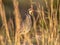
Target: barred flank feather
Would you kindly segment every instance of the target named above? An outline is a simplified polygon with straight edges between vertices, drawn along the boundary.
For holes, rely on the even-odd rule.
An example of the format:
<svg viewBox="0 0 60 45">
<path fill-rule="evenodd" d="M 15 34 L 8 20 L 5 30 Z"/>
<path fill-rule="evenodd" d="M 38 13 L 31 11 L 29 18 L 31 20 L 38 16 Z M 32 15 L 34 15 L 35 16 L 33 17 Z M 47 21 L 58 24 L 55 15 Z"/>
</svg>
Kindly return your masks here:
<svg viewBox="0 0 60 45">
<path fill-rule="evenodd" d="M 28 13 L 26 16 L 26 18 L 24 22 L 22 22 L 21 31 L 20 33 L 25 34 L 29 32 L 31 28 L 32 24 L 31 17 Z"/>
</svg>

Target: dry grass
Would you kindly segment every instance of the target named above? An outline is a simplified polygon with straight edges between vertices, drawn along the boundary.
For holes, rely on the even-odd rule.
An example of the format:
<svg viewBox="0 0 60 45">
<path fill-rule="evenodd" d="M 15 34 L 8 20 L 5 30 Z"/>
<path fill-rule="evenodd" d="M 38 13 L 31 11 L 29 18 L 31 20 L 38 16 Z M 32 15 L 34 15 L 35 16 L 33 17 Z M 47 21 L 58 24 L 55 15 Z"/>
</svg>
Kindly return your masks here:
<svg viewBox="0 0 60 45">
<path fill-rule="evenodd" d="M 4 7 L 2 3 L 2 0 L 0 0 L 1 4 L 0 2 L 0 12 L 2 19 L 3 24 L 5 28 L 6 33 L 6 37 L 9 43 L 11 44 L 11 40 L 9 34 L 7 23 L 5 13 Z"/>
<path fill-rule="evenodd" d="M 38 1 L 38 3 L 35 3 L 40 6 L 37 6 L 37 8 L 36 12 L 38 13 L 37 18 L 37 20 L 35 20 L 35 18 L 33 14 L 33 8 L 29 8 L 32 9 L 30 11 L 32 12 L 29 12 L 31 15 L 33 19 L 33 27 L 31 27 L 31 23 L 32 23 L 30 19 L 30 17 L 29 19 L 27 15 L 26 19 L 24 23 L 23 22 L 21 26 L 21 22 L 23 21 L 21 17 L 21 14 L 20 14 L 18 6 L 19 4 L 18 0 L 12 0 L 14 8 L 13 14 L 14 12 L 15 21 L 16 29 L 14 30 L 13 22 L 11 18 L 7 23 L 7 21 L 5 11 L 4 6 L 2 2 L 2 0 L 0 0 L 0 15 L 2 19 L 3 24 L 0 30 L 1 34 L 0 32 L 0 45 L 60 45 L 60 38 L 59 40 L 60 36 L 60 6 L 59 2 L 60 4 L 59 0 L 57 0 L 57 8 L 53 8 L 53 1 L 55 0 L 51 0 L 50 3 L 49 7 L 48 4 L 47 0 L 44 0 L 48 11 L 45 11 L 43 6 L 41 7 Z M 57 14 L 59 17 L 59 21 L 57 16 Z M 13 36 L 10 36 L 11 33 Z M 5 29 L 5 33 L 3 32 Z M 31 4 L 32 2 L 32 0 L 31 0 Z M 11 30 L 10 27 L 12 27 Z M 8 31 L 10 30 L 11 32 Z M 59 11 L 59 15 L 58 13 Z M 2 29 L 2 33 L 1 31 Z M 15 31 L 15 35 L 14 33 Z M 45 14 L 46 13 L 48 14 Z M 46 15 L 48 16 L 45 16 Z M 12 26 L 11 25 L 12 23 Z"/>
</svg>

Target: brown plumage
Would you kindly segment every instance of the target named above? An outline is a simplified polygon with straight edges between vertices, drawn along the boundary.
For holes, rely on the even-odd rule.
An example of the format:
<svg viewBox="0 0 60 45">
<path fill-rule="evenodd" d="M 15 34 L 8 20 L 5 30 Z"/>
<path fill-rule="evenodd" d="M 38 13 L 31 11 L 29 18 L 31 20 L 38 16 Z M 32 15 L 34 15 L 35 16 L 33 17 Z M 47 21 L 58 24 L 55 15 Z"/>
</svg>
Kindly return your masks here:
<svg viewBox="0 0 60 45">
<path fill-rule="evenodd" d="M 27 14 L 25 20 L 23 22 L 22 20 L 21 29 L 20 33 L 22 34 L 25 34 L 29 32 L 31 29 L 32 25 L 31 16 L 28 14 Z"/>
</svg>

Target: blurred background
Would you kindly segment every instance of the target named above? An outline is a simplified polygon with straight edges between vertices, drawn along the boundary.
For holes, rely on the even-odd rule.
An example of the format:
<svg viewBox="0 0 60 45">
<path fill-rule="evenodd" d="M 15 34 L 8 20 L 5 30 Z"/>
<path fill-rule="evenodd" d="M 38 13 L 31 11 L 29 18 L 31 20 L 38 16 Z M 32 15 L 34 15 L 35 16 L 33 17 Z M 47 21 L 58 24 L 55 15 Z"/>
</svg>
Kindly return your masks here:
<svg viewBox="0 0 60 45">
<path fill-rule="evenodd" d="M 60 0 L 0 0 L 0 45 L 60 45 L 60 38 L 59 40 L 60 36 Z"/>
</svg>

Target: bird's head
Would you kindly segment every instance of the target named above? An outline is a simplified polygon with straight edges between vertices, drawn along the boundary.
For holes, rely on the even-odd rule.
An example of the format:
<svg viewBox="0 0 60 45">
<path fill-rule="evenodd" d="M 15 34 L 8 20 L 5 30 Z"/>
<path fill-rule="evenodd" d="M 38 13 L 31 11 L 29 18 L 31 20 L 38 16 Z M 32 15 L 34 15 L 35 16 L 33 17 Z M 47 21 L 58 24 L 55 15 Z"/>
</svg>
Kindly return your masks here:
<svg viewBox="0 0 60 45">
<path fill-rule="evenodd" d="M 37 10 L 37 7 L 35 3 L 34 2 L 28 10 L 30 15 L 33 15 L 33 12 Z"/>
</svg>

